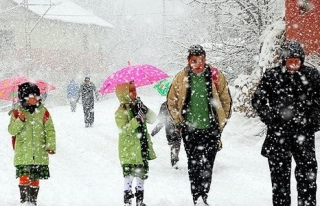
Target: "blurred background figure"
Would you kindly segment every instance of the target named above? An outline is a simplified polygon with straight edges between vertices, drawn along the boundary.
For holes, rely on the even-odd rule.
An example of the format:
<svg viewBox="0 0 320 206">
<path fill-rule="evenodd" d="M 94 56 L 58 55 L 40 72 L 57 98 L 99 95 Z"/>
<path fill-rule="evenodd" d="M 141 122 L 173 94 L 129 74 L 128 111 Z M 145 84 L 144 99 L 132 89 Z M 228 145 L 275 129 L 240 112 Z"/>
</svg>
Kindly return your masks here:
<svg viewBox="0 0 320 206">
<path fill-rule="evenodd" d="M 84 116 L 85 123 L 85 127 L 92 127 L 94 122 L 94 93 L 98 102 L 99 98 L 97 90 L 95 84 L 91 82 L 89 77 L 85 77 L 84 81 L 80 86 L 80 88 L 78 92 L 77 103 L 79 100 L 81 95 L 82 97 L 82 101 Z"/>
<path fill-rule="evenodd" d="M 71 112 L 75 112 L 76 110 L 77 99 L 78 95 L 79 87 L 76 83 L 74 79 L 72 79 L 68 85 L 67 88 L 67 98 L 69 101 L 71 109 Z"/>
</svg>

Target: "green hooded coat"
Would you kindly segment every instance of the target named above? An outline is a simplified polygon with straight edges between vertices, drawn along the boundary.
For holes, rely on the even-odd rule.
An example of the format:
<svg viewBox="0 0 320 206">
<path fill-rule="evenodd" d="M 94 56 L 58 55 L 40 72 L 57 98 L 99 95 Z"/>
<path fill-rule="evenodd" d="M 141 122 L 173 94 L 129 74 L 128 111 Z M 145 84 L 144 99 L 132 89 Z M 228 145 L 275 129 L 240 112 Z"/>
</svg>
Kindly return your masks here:
<svg viewBox="0 0 320 206">
<path fill-rule="evenodd" d="M 116 94 L 120 102 L 120 106 L 115 113 L 115 120 L 117 125 L 120 130 L 119 137 L 119 142 L 118 146 L 120 162 L 122 166 L 130 164 L 134 165 L 143 164 L 143 160 L 141 152 L 142 151 L 141 147 L 140 138 L 141 134 L 138 131 L 139 124 L 136 118 L 135 119 L 132 111 L 131 111 L 129 103 L 130 102 L 129 89 L 129 83 L 124 83 L 117 86 L 116 90 Z M 143 126 L 147 132 L 147 127 L 146 122 L 151 124 L 155 122 L 158 116 L 152 111 L 148 109 L 145 122 L 144 121 Z M 156 155 L 154 151 L 152 142 L 150 136 L 148 132 L 146 133 L 148 144 L 149 155 L 146 160 L 152 160 L 156 158 Z"/>
<path fill-rule="evenodd" d="M 47 109 L 41 104 L 32 114 L 28 111 L 19 106 L 16 110 L 25 114 L 25 121 L 21 121 L 18 116 L 17 119 L 13 113 L 14 112 L 10 112 L 11 118 L 8 130 L 11 135 L 16 136 L 15 146 L 14 163 L 15 166 L 20 165 L 49 165 L 49 156 L 47 150 L 52 150 L 50 151 L 56 152 L 56 146 L 55 131 L 52 119 L 49 114 L 47 121 L 43 121 L 44 115 Z"/>
</svg>

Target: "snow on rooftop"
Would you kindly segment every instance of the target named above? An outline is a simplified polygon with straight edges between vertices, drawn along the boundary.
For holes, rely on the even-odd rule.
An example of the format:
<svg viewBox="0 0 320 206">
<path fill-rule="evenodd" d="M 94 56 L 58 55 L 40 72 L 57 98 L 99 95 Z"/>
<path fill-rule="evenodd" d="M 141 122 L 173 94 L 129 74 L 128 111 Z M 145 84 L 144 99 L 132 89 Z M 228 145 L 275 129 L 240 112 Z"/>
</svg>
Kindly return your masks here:
<svg viewBox="0 0 320 206">
<path fill-rule="evenodd" d="M 76 23 L 83 24 L 92 24 L 104 27 L 114 28 L 114 26 L 102 19 L 70 0 L 28 0 L 28 9 L 38 15 L 46 19 L 55 20 L 60 20 L 66 22 Z M 23 6 L 25 0 L 12 0 L 15 2 Z"/>
</svg>

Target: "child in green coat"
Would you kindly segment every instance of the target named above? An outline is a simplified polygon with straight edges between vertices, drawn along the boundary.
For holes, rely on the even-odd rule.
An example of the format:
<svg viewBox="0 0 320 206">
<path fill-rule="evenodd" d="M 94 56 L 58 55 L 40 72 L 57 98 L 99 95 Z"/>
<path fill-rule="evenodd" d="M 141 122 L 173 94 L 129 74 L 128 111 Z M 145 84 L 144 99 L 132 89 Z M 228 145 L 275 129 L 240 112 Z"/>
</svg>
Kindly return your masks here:
<svg viewBox="0 0 320 206">
<path fill-rule="evenodd" d="M 39 179 L 47 179 L 50 177 L 49 170 L 49 154 L 55 154 L 56 148 L 55 131 L 51 116 L 48 111 L 41 102 L 40 95 L 40 91 L 37 85 L 27 82 L 18 86 L 18 92 L 19 104 L 9 113 L 11 116 L 10 122 L 8 128 L 9 133 L 13 136 L 14 158 L 14 164 L 16 168 L 16 177 L 19 177 L 20 199 L 20 203 L 28 205 L 37 205 L 37 198 L 39 190 Z"/>
<path fill-rule="evenodd" d="M 143 202 L 144 186 L 144 182 L 147 178 L 149 169 L 148 160 L 152 160 L 156 158 L 151 139 L 148 133 L 146 123 L 153 123 L 157 120 L 157 115 L 143 104 L 141 100 L 137 97 L 136 88 L 133 82 L 128 82 L 116 86 L 116 94 L 120 102 L 120 105 L 115 114 L 116 124 L 120 130 L 119 139 L 119 156 L 121 165 L 123 170 L 124 180 L 124 200 L 125 206 L 131 206 L 131 200 L 134 196 L 131 190 L 133 179 L 136 178 L 136 206 L 146 206 Z"/>
</svg>

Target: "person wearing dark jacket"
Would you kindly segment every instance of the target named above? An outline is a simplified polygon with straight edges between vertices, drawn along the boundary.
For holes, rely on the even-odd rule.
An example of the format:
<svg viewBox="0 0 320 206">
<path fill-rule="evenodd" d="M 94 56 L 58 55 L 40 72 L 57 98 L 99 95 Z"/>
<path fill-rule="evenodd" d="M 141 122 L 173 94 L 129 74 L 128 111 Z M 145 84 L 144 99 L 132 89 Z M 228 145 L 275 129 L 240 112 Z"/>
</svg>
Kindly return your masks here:
<svg viewBox="0 0 320 206">
<path fill-rule="evenodd" d="M 92 82 L 91 82 L 89 77 L 85 77 L 83 84 L 80 85 L 80 88 L 78 92 L 77 103 L 79 100 L 81 95 L 82 99 L 82 102 L 84 115 L 85 127 L 92 127 L 94 122 L 94 93 L 98 102 L 99 98 L 97 90 L 95 84 Z"/>
<path fill-rule="evenodd" d="M 167 97 L 167 106 L 174 123 L 176 131 L 180 132 L 184 145 L 188 161 L 188 171 L 194 205 L 208 205 L 207 200 L 210 189 L 212 178 L 213 167 L 216 155 L 222 146 L 221 139 L 221 134 L 231 113 L 231 109 L 232 101 L 226 79 L 222 72 L 206 64 L 206 53 L 201 45 L 194 45 L 189 48 L 187 60 L 188 65 L 173 78 Z"/>
<path fill-rule="evenodd" d="M 155 135 L 165 126 L 166 137 L 168 142 L 168 144 L 171 148 L 170 149 L 171 164 L 175 169 L 179 169 L 177 164 L 179 160 L 179 155 L 181 143 L 181 138 L 178 132 L 175 131 L 175 127 L 172 121 L 171 115 L 169 113 L 167 106 L 167 102 L 165 102 L 161 104 L 161 105 L 158 117 L 159 122 L 158 123 L 152 131 L 151 136 Z"/>
<path fill-rule="evenodd" d="M 287 41 L 282 48 L 282 65 L 274 68 L 267 69 L 255 91 L 252 100 L 252 105 L 261 119 L 267 126 L 267 135 L 262 147 L 262 155 L 268 158 L 272 184 L 273 202 L 273 206 L 287 206 L 291 205 L 290 179 L 292 156 L 296 163 L 295 174 L 297 183 L 298 201 L 299 206 L 316 206 L 317 172 L 317 163 L 315 151 L 315 137 L 314 133 L 319 130 L 320 112 L 320 76 L 318 70 L 304 65 L 305 55 L 304 51 L 300 43 L 296 41 Z"/>
</svg>

